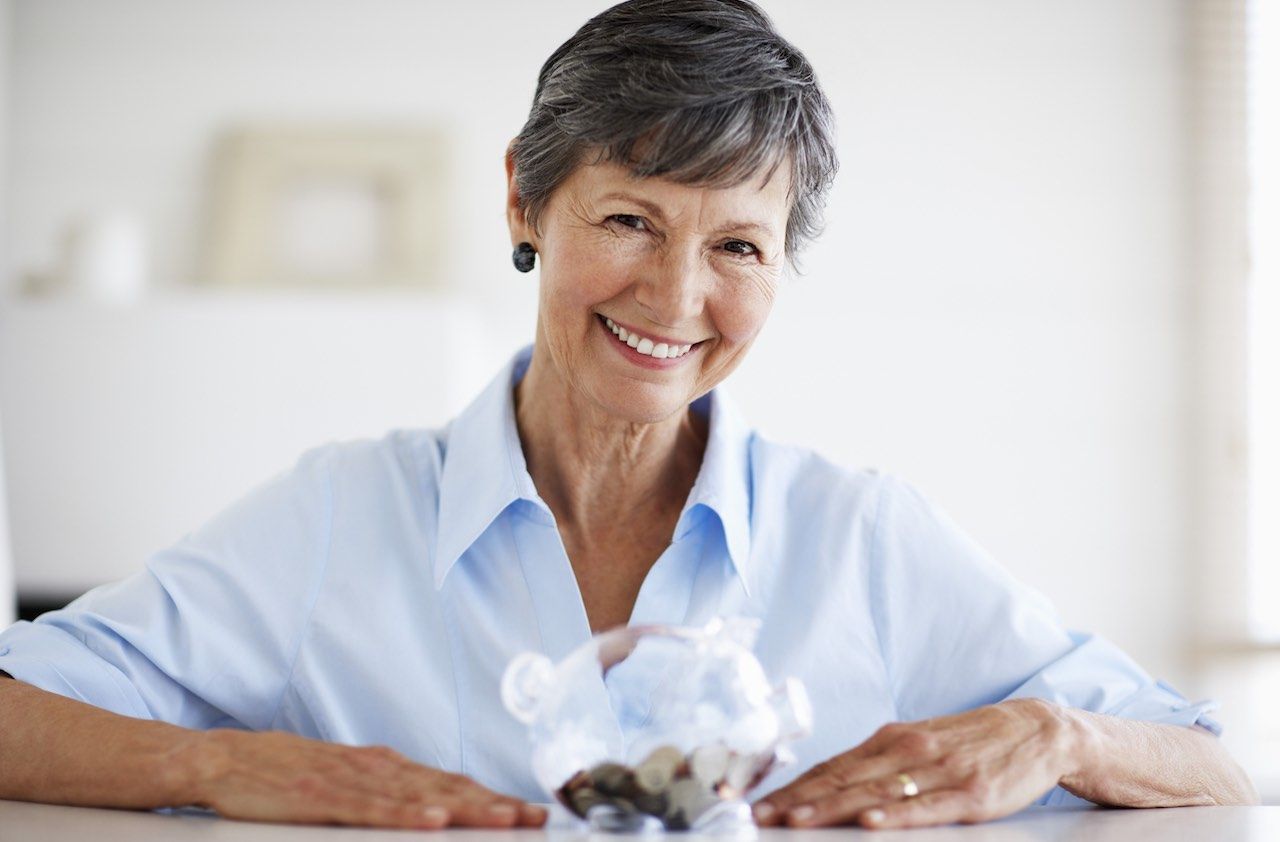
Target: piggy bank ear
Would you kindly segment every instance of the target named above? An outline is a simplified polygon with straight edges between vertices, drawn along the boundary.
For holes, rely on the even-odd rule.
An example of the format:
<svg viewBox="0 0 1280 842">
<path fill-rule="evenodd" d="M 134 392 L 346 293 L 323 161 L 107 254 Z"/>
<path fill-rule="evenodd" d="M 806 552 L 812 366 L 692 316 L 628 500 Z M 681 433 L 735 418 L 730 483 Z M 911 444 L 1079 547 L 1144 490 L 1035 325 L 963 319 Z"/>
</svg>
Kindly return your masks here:
<svg viewBox="0 0 1280 842">
<path fill-rule="evenodd" d="M 527 724 L 532 723 L 536 716 L 539 704 L 554 680 L 554 667 L 550 659 L 540 653 L 526 652 L 518 655 L 511 661 L 504 673 L 501 684 L 501 695 L 505 708 L 519 720 Z"/>
</svg>

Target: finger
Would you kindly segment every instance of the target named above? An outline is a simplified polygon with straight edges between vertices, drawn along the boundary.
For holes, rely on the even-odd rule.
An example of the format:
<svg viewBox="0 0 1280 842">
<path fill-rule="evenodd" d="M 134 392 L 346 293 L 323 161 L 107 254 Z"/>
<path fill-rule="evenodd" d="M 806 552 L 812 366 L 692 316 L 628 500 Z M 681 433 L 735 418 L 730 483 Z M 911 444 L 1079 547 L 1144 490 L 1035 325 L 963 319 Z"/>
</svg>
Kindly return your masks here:
<svg viewBox="0 0 1280 842">
<path fill-rule="evenodd" d="M 757 825 L 761 827 L 770 827 L 780 825 L 785 814 L 784 814 L 775 807 L 771 802 L 766 799 L 760 799 L 752 805 L 753 817 Z"/>
<path fill-rule="evenodd" d="M 352 826 L 439 829 L 448 825 L 450 816 L 448 810 L 436 805 L 426 805 L 366 794 L 332 793 L 323 801 L 304 804 L 287 815 L 275 817 L 257 817 L 258 820 L 278 821 L 290 823 L 335 824 Z"/>
<path fill-rule="evenodd" d="M 760 799 L 753 806 L 753 816 L 759 826 L 777 826 L 785 823 L 785 817 L 790 810 L 799 806 L 830 795 L 839 790 L 839 786 L 829 774 L 825 777 L 817 777 L 801 782 L 795 782 Z"/>
<path fill-rule="evenodd" d="M 879 805 L 898 802 L 907 798 L 906 784 L 897 772 L 857 784 L 792 808 L 785 815 L 785 824 L 794 827 L 826 826 L 851 823 L 865 809 Z M 912 772 L 909 778 L 921 789 L 931 789 L 937 786 L 933 770 L 926 769 Z"/>
<path fill-rule="evenodd" d="M 829 763 L 823 773 L 804 781 L 797 781 L 765 797 L 760 801 L 770 805 L 779 819 L 789 811 L 797 807 L 822 800 L 852 786 L 880 779 L 902 768 L 903 764 L 901 759 L 888 756 L 879 756 L 862 759 L 846 759 L 842 756 L 839 763 Z"/>
<path fill-rule="evenodd" d="M 408 802 L 426 800 L 439 787 L 429 785 L 430 776 L 443 774 L 435 770 L 431 770 L 381 747 L 354 749 L 323 764 L 314 764 L 313 768 L 327 776 L 335 784 L 351 791 L 390 798 Z"/>
<path fill-rule="evenodd" d="M 433 804 L 446 809 L 449 815 L 449 825 L 458 827 L 509 828 L 515 826 L 519 819 L 519 808 L 513 805 L 500 803 L 480 803 L 444 797 L 433 799 Z"/>
<path fill-rule="evenodd" d="M 463 795 L 438 793 L 422 797 L 422 801 L 436 805 L 448 813 L 448 825 L 465 827 L 509 828 L 517 826 L 535 828 L 543 826 L 549 815 L 544 807 L 504 796 L 499 796 L 482 789 L 480 793 Z"/>
<path fill-rule="evenodd" d="M 406 798 L 438 804 L 450 811 L 450 824 L 459 826 L 482 827 L 511 827 L 519 824 L 540 825 L 545 819 L 545 811 L 516 798 L 495 792 L 464 776 L 419 766 L 409 770 L 404 788 Z"/>
<path fill-rule="evenodd" d="M 880 727 L 872 736 L 857 747 L 817 765 L 795 780 L 762 800 L 781 812 L 856 784 L 877 779 L 904 769 L 922 765 L 936 758 L 942 748 L 941 740 L 932 727 L 934 719 L 911 723 L 893 722 Z M 767 807 L 764 812 L 775 816 Z"/>
<path fill-rule="evenodd" d="M 898 828 L 948 824 L 961 821 L 970 822 L 996 817 L 983 815 L 972 794 L 961 790 L 949 789 L 931 792 L 909 799 L 882 805 L 863 811 L 857 817 L 858 822 L 867 828 Z"/>
<path fill-rule="evenodd" d="M 548 818 L 548 811 L 543 807 L 539 805 L 530 803 L 523 803 L 520 808 L 518 825 L 524 827 L 529 827 L 533 828 L 542 827 L 546 822 Z"/>
</svg>

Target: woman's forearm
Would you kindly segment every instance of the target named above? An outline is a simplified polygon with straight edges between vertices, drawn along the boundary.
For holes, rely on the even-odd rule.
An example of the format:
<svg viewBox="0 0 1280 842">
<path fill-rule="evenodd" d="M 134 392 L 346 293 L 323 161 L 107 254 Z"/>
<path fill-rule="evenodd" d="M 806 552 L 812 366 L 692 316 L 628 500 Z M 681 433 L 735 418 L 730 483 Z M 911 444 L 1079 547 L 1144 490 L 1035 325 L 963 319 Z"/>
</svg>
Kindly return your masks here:
<svg viewBox="0 0 1280 842">
<path fill-rule="evenodd" d="M 1244 770 L 1232 759 L 1215 736 L 1198 728 L 1142 722 L 1064 707 L 1075 737 L 1075 771 L 1059 782 L 1069 792 L 1096 803 L 1132 807 L 1156 807 L 1200 805 L 1249 805 L 1259 803 L 1257 792 Z"/>
<path fill-rule="evenodd" d="M 165 723 L 129 718 L 7 678 L 0 678 L 0 793 L 0 798 L 63 804 L 144 809 L 188 804 L 194 745 L 201 733 Z"/>
</svg>

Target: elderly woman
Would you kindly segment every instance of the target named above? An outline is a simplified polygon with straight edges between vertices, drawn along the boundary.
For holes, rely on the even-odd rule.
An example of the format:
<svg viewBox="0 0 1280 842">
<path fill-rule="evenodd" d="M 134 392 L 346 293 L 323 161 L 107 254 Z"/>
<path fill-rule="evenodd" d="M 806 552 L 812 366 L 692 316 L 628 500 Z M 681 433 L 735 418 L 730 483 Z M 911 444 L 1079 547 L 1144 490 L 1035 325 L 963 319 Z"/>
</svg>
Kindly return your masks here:
<svg viewBox="0 0 1280 842">
<path fill-rule="evenodd" d="M 1091 802 L 1135 806 L 1254 803 L 1253 786 L 1218 743 L 1208 703 L 1192 704 L 1102 639 L 1064 630 L 1041 597 L 1011 579 L 912 488 L 887 476 L 851 471 L 752 433 L 717 386 L 740 364 L 767 319 L 790 260 L 818 230 L 821 205 L 836 168 L 829 107 L 806 60 L 748 0 L 632 0 L 594 17 L 544 63 L 528 122 L 509 147 L 507 217 L 518 270 L 541 269 L 536 338 L 448 428 L 324 446 L 146 564 L 145 571 L 0 635 L 0 727 L 0 798 L 139 808 L 201 804 L 232 818 L 420 827 L 541 825 L 545 818 L 523 727 L 499 707 L 499 676 L 514 653 L 538 648 L 557 660 L 598 631 L 626 623 L 701 623 L 720 614 L 761 620 L 756 652 L 768 671 L 799 676 L 813 697 L 816 732 L 798 746 L 799 763 L 766 779 L 755 813 L 761 824 L 902 826 L 993 819 L 1035 803 Z"/>
</svg>

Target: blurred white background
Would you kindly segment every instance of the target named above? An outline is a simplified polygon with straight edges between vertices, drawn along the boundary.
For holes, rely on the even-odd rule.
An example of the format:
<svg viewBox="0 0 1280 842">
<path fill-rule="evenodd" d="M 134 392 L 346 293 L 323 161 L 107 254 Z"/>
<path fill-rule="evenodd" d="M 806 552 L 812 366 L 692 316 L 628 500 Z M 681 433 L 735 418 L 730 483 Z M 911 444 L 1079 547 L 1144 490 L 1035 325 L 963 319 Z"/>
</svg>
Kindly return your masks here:
<svg viewBox="0 0 1280 842">
<path fill-rule="evenodd" d="M 881 2 L 768 0 L 763 5 L 814 64 L 838 115 L 842 169 L 831 197 L 826 235 L 812 248 L 730 391 L 766 435 L 810 445 L 841 463 L 897 472 L 937 501 L 1004 565 L 1050 596 L 1069 625 L 1102 632 L 1188 695 L 1220 698 L 1227 739 L 1271 799 L 1280 796 L 1273 642 L 1254 631 L 1272 598 L 1258 598 L 1247 540 L 1250 443 L 1247 332 L 1246 4 L 1241 0 L 998 0 Z M 52 602 L 125 574 L 314 443 L 444 422 L 532 335 L 537 276 L 514 272 L 503 214 L 505 146 L 524 121 L 541 61 L 605 2 L 448 2 L 412 0 L 0 0 L 0 294 L 0 398 L 12 555 L 19 597 Z M 413 124 L 441 128 L 449 139 L 442 286 L 437 292 L 247 292 L 207 284 L 212 155 L 220 133 L 239 125 L 284 122 Z M 125 212 L 145 234 L 147 291 L 131 303 L 103 303 L 40 286 L 64 260 L 63 236 L 76 218 Z"/>
</svg>

